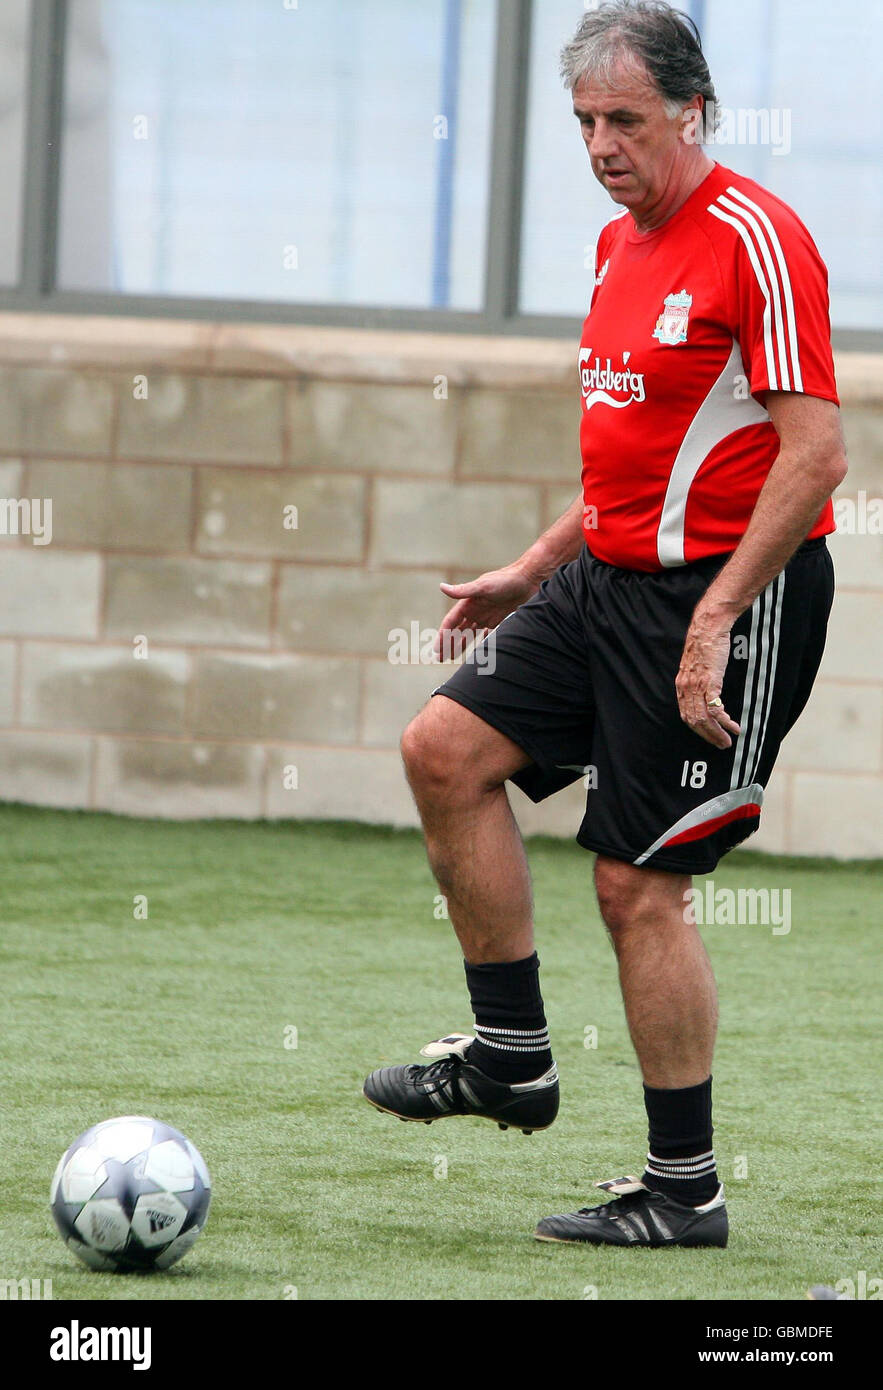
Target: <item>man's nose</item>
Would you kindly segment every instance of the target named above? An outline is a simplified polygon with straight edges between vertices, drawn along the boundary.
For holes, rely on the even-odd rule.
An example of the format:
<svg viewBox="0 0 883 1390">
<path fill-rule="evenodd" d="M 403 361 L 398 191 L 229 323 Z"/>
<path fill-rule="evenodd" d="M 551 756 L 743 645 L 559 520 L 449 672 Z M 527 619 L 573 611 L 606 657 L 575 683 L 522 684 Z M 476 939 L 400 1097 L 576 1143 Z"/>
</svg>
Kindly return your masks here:
<svg viewBox="0 0 883 1390">
<path fill-rule="evenodd" d="M 600 120 L 595 123 L 594 128 L 587 142 L 590 154 L 593 159 L 601 160 L 609 158 L 618 153 L 618 146 L 616 141 L 614 128 L 607 122 Z"/>
</svg>

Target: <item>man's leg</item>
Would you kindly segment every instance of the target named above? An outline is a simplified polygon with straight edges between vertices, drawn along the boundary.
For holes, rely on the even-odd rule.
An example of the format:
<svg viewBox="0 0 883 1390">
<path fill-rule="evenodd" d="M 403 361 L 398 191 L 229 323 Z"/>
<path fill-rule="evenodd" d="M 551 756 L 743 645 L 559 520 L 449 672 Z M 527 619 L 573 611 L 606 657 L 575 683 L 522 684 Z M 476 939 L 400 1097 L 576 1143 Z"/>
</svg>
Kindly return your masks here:
<svg viewBox="0 0 883 1390">
<path fill-rule="evenodd" d="M 504 781 L 532 761 L 515 743 L 455 701 L 439 695 L 424 709 L 404 734 L 402 749 L 408 778 L 420 811 L 430 864 L 447 901 L 450 918 L 462 947 L 477 1036 L 469 1051 L 470 1062 L 496 1081 L 517 1085 L 548 1072 L 553 1062 L 538 977 L 539 963 L 534 950 L 531 882 L 523 843 L 508 801 Z"/>
<path fill-rule="evenodd" d="M 475 1037 L 469 1044 L 446 1038 L 436 1063 L 382 1068 L 368 1076 L 363 1092 L 372 1104 L 401 1118 L 429 1122 L 448 1114 L 476 1113 L 528 1132 L 549 1127 L 558 1112 L 558 1086 L 538 979 L 539 963 L 533 948 L 532 893 L 524 848 L 508 802 L 504 780 L 533 761 L 513 742 L 455 701 L 439 695 L 425 708 L 404 734 L 402 749 L 407 773 L 422 819 L 430 863 L 448 903 L 448 911 L 464 952 L 466 977 L 475 1018 Z"/>
<path fill-rule="evenodd" d="M 599 904 L 615 949 L 628 1026 L 642 1072 L 649 1125 L 650 1156 L 643 1180 L 648 1187 L 695 1206 L 711 1200 L 719 1188 L 711 1141 L 711 1069 L 717 1022 L 717 999 L 715 981 L 706 950 L 685 901 L 692 880 L 686 875 L 643 869 L 599 855 L 594 873 Z"/>
<path fill-rule="evenodd" d="M 531 761 L 513 742 L 458 703 L 439 695 L 430 702 L 406 730 L 401 744 L 407 776 L 421 816 L 430 865 L 447 902 L 449 915 L 466 959 L 473 964 L 518 961 L 533 952 L 532 890 L 524 847 L 510 807 L 504 784 L 507 778 Z"/>
<path fill-rule="evenodd" d="M 638 868 L 600 854 L 594 871 L 599 904 L 616 953 L 627 1020 L 643 1076 L 650 1145 L 647 1166 L 638 1185 L 624 1178 L 602 1184 L 614 1200 L 578 1212 L 544 1218 L 535 1231 L 538 1240 L 626 1246 L 633 1245 L 727 1246 L 728 1221 L 712 1153 L 711 1066 L 717 1019 L 716 990 L 710 963 L 696 928 L 685 916 L 685 894 L 690 885 L 690 876 Z"/>
<path fill-rule="evenodd" d="M 594 870 L 600 910 L 616 953 L 627 1022 L 646 1086 L 657 1088 L 686 1088 L 703 1082 L 710 1076 L 717 1023 L 717 994 L 710 961 L 691 913 L 685 911 L 685 896 L 691 885 L 690 876 L 639 868 L 599 855 Z"/>
</svg>

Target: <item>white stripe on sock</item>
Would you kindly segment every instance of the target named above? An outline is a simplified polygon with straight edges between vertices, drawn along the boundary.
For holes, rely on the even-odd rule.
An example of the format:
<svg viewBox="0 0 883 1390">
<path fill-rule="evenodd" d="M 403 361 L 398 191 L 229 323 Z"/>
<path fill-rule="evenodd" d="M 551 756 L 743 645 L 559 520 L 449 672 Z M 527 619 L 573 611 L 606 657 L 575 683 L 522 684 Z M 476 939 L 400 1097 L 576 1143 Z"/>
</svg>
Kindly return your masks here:
<svg viewBox="0 0 883 1390">
<path fill-rule="evenodd" d="M 487 1025 L 475 1024 L 482 1032 L 502 1034 L 520 1037 L 537 1037 L 548 1036 L 548 1027 L 532 1030 L 526 1030 L 494 1027 Z"/>
</svg>

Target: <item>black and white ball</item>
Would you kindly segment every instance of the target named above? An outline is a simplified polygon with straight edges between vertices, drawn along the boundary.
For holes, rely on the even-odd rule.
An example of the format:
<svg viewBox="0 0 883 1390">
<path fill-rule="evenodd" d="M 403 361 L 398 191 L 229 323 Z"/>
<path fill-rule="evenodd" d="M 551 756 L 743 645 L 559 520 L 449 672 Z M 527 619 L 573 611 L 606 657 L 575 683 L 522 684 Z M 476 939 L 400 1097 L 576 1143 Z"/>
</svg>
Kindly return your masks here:
<svg viewBox="0 0 883 1390">
<path fill-rule="evenodd" d="M 52 1181 L 50 1196 L 52 1213 L 64 1242 L 91 1269 L 121 1271 L 167 1269 L 191 1248 L 205 1225 L 210 1203 L 210 1174 L 199 1152 L 185 1136 L 170 1126 L 143 1116 L 125 1116 L 100 1123 L 78 1137 L 61 1158 Z"/>
</svg>

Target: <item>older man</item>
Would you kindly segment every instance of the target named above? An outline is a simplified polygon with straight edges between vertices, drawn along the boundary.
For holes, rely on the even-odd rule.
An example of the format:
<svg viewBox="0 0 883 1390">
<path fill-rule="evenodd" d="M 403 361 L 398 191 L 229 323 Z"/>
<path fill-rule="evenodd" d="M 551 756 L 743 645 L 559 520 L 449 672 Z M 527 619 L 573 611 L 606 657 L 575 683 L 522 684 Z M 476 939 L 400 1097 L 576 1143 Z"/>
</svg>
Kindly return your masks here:
<svg viewBox="0 0 883 1390">
<path fill-rule="evenodd" d="M 594 886 L 616 952 L 626 1017 L 642 1072 L 650 1148 L 643 1177 L 612 1180 L 608 1203 L 540 1221 L 539 1239 L 627 1245 L 726 1245 L 729 1225 L 712 1149 L 711 1070 L 717 1018 L 715 982 L 704 945 L 687 909 L 692 874 L 712 871 L 721 856 L 755 830 L 779 745 L 808 699 L 822 654 L 834 583 L 825 534 L 834 529 L 830 494 L 846 473 L 832 361 L 825 267 L 807 231 L 789 207 L 754 183 L 713 162 L 702 145 L 716 97 L 695 28 L 667 4 L 616 0 L 586 14 L 563 57 L 563 71 L 593 170 L 620 210 L 599 235 L 595 289 L 581 344 L 583 497 L 512 565 L 445 591 L 455 601 L 443 629 L 490 632 L 496 660 L 463 665 L 408 728 L 402 747 L 433 867 L 462 947 L 476 1036 L 453 1035 L 428 1048 L 429 1064 L 384 1068 L 368 1077 L 364 1094 L 375 1106 L 410 1121 L 473 1113 L 529 1131 L 549 1127 L 558 1111 L 558 1083 L 538 980 L 528 866 L 504 786 L 510 778 L 538 802 L 588 770 L 589 792 L 578 842 L 597 854 Z"/>
</svg>

